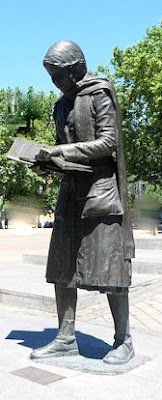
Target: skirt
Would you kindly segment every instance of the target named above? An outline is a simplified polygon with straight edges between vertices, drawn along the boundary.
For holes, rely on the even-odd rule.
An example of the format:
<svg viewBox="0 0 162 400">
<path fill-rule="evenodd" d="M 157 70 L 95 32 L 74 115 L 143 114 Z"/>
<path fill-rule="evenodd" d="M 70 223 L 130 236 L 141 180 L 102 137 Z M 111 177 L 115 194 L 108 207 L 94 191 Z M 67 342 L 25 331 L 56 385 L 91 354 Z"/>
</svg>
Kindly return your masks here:
<svg viewBox="0 0 162 400">
<path fill-rule="evenodd" d="M 131 260 L 125 260 L 124 257 L 122 221 L 122 216 L 111 215 L 99 217 L 85 218 L 81 218 L 81 213 L 78 202 L 75 183 L 73 178 L 67 177 L 62 182 L 55 213 L 55 220 L 49 249 L 46 274 L 47 282 L 57 284 L 62 287 L 71 288 L 80 288 L 88 290 L 97 290 L 103 293 L 122 294 L 127 291 L 131 283 Z"/>
</svg>

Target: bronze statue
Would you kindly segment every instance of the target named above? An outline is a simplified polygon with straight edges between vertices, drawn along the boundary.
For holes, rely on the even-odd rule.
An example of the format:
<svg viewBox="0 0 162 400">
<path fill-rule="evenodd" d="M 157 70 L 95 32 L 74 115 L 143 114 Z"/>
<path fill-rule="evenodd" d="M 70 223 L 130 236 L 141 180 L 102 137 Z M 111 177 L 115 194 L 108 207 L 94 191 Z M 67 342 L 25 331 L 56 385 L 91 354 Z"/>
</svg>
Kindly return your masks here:
<svg viewBox="0 0 162 400">
<path fill-rule="evenodd" d="M 134 244 L 129 213 L 125 170 L 118 103 L 114 88 L 106 79 L 102 78 L 89 76 L 84 55 L 78 45 L 69 41 L 60 41 L 52 45 L 46 54 L 43 63 L 53 82 L 64 93 L 54 106 L 54 117 L 57 133 L 57 141 L 52 150 L 42 149 L 37 156 L 38 161 L 49 161 L 53 156 L 91 167 L 92 173 L 72 171 L 65 173 L 62 182 L 55 212 L 55 220 L 49 250 L 46 276 L 47 282 L 55 284 L 55 288 L 59 326 L 59 330 L 56 338 L 46 346 L 32 351 L 31 359 L 40 359 L 65 355 L 79 354 L 74 328 L 77 297 L 77 288 L 92 290 L 97 290 L 107 295 L 114 322 L 115 330 L 113 350 L 104 357 L 104 362 L 111 364 L 125 364 L 134 356 L 134 352 L 129 327 L 129 317 L 128 288 L 131 283 L 131 259 L 134 255 Z"/>
</svg>

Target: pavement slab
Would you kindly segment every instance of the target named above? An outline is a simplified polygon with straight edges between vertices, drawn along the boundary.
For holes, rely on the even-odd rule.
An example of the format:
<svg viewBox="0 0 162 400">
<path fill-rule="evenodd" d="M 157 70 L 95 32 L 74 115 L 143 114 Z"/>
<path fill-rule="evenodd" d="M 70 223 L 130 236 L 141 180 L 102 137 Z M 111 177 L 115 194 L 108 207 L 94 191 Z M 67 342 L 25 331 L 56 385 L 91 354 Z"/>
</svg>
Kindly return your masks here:
<svg viewBox="0 0 162 400">
<path fill-rule="evenodd" d="M 12 372 L 11 373 L 15 375 L 31 381 L 34 382 L 38 383 L 42 385 L 46 385 L 57 381 L 66 378 L 62 376 L 43 369 L 38 368 L 31 366 L 20 369 L 16 370 Z"/>
</svg>

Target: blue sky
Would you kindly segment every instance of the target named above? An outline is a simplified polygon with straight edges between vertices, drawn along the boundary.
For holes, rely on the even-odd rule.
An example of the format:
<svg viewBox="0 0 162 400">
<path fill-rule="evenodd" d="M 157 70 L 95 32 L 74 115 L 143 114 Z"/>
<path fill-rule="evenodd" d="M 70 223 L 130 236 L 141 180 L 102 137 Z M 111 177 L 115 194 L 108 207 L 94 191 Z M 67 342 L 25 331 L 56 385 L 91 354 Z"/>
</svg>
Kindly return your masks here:
<svg viewBox="0 0 162 400">
<path fill-rule="evenodd" d="M 156 25 L 160 20 L 162 16 L 162 0 L 102 0 L 98 1 L 84 0 L 80 1 L 74 0 L 56 0 L 0 0 L 0 50 L 1 58 L 0 69 L 0 88 L 14 87 L 19 86 L 22 90 L 26 90 L 28 86 L 33 85 L 36 91 L 44 90 L 47 93 L 55 88 L 42 65 L 42 60 L 49 47 L 57 40 L 72 40 L 78 43 L 81 47 L 86 57 L 89 70 L 94 71 L 99 64 L 108 65 L 112 56 L 113 48 L 116 46 L 123 49 L 136 43 L 142 39 L 145 35 L 147 28 Z"/>
</svg>

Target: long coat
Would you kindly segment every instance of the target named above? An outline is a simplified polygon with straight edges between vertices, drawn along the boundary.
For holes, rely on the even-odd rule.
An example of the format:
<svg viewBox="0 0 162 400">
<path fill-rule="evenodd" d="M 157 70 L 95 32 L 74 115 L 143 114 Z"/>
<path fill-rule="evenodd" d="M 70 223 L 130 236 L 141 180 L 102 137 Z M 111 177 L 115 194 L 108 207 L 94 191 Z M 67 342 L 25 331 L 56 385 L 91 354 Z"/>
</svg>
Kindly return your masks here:
<svg viewBox="0 0 162 400">
<path fill-rule="evenodd" d="M 130 260 L 134 255 L 134 244 L 130 225 L 127 199 L 124 163 L 122 151 L 118 114 L 117 104 L 113 89 L 107 81 L 100 79 L 83 79 L 74 97 L 63 96 L 55 105 L 54 116 L 57 132 L 57 142 L 60 146 L 62 157 L 69 161 L 90 165 L 93 169 L 93 173 L 66 173 L 62 181 L 55 212 L 55 221 L 49 251 L 46 276 L 48 282 L 56 283 L 64 287 L 79 287 L 91 290 L 109 291 L 122 288 L 127 288 L 131 282 L 131 265 Z"/>
</svg>

